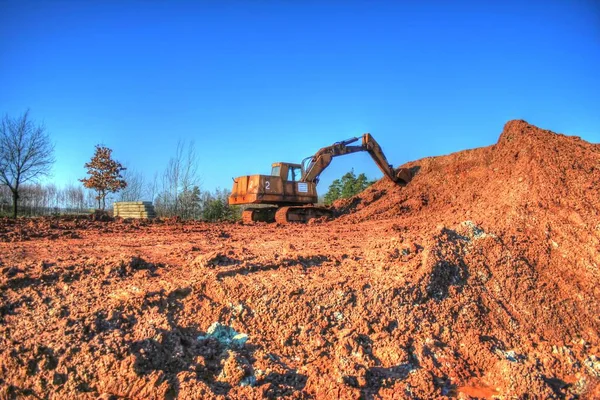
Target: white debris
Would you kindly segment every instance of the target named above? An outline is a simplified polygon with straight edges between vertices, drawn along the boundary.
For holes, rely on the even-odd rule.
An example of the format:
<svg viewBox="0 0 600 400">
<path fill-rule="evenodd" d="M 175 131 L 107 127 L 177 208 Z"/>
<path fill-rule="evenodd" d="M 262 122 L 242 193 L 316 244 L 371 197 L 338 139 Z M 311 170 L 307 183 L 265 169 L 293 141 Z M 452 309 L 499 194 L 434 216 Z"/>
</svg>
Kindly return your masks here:
<svg viewBox="0 0 600 400">
<path fill-rule="evenodd" d="M 244 333 L 239 333 L 234 329 L 230 326 L 224 325 L 218 322 L 214 322 L 208 329 L 205 335 L 199 335 L 196 340 L 204 340 L 209 338 L 213 338 L 220 342 L 223 346 L 228 347 L 240 348 L 244 346 L 248 339 L 248 335 Z"/>
</svg>

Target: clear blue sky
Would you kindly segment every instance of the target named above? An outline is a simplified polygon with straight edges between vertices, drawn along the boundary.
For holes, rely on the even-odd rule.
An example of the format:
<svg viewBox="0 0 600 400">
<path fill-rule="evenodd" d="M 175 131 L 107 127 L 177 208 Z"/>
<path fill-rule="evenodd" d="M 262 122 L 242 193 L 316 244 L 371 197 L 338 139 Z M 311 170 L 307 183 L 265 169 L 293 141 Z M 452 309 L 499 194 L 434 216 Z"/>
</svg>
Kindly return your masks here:
<svg viewBox="0 0 600 400">
<path fill-rule="evenodd" d="M 521 118 L 546 129 L 577 135 L 591 142 L 600 142 L 600 3 L 596 1 L 414 1 L 236 1 L 0 1 L 0 113 L 16 116 L 29 107 L 33 118 L 44 123 L 57 145 L 53 179 L 61 185 L 86 175 L 82 165 L 92 156 L 94 144 L 102 143 L 114 149 L 115 158 L 149 175 L 163 170 L 179 139 L 195 140 L 200 153 L 203 189 L 230 188 L 232 176 L 269 172 L 271 161 L 298 162 L 324 145 L 371 131 L 395 166 L 411 160 L 495 143 L 506 120 Z M 337 158 L 323 175 L 319 190 L 323 195 L 331 181 L 352 168 L 373 178 L 382 176 L 366 153 Z"/>
</svg>

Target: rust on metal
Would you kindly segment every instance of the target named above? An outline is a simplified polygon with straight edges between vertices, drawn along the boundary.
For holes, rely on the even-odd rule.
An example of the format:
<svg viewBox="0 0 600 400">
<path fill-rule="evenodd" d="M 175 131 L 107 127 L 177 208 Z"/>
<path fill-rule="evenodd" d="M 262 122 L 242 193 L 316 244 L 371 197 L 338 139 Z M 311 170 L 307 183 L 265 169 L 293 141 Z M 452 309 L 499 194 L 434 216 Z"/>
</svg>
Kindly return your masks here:
<svg viewBox="0 0 600 400">
<path fill-rule="evenodd" d="M 320 149 L 312 156 L 305 158 L 301 164 L 288 163 L 282 162 L 273 163 L 271 175 L 248 175 L 235 178 L 229 201 L 230 205 L 253 205 L 266 204 L 281 208 L 265 211 L 258 208 L 248 209 L 242 213 L 242 222 L 249 223 L 260 221 L 285 223 L 294 221 L 305 222 L 312 218 L 331 215 L 330 211 L 323 207 L 314 206 L 318 201 L 317 186 L 320 174 L 329 166 L 333 158 L 344 155 L 362 151 L 368 152 L 385 176 L 400 185 L 406 185 L 412 177 L 409 170 L 401 170 L 396 172 L 388 162 L 380 146 L 370 134 L 366 133 L 362 137 L 361 145 L 350 145 L 360 140 L 357 136 Z"/>
</svg>

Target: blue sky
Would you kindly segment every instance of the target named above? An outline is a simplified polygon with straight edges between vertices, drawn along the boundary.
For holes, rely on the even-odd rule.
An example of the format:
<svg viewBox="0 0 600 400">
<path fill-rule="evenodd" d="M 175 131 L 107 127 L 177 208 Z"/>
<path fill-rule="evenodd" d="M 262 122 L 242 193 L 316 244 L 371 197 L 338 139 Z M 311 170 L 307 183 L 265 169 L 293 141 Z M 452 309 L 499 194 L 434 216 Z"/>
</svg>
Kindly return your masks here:
<svg viewBox="0 0 600 400">
<path fill-rule="evenodd" d="M 232 176 L 269 172 L 274 161 L 298 162 L 323 146 L 371 131 L 395 166 L 413 160 L 495 143 L 506 120 L 520 118 L 546 129 L 579 136 L 591 142 L 600 142 L 600 7 L 596 1 L 409 2 L 395 1 L 236 1 L 0 1 L 0 113 L 15 116 L 30 108 L 32 118 L 45 124 L 57 146 L 53 181 L 64 185 L 86 175 L 83 167 L 98 142 L 113 148 L 115 158 L 150 176 L 163 170 L 179 139 L 194 140 L 199 152 L 203 189 L 230 188 Z M 374 178 L 382 175 L 366 153 L 337 158 L 323 174 L 318 190 L 324 195 L 330 182 L 352 168 Z"/>
</svg>

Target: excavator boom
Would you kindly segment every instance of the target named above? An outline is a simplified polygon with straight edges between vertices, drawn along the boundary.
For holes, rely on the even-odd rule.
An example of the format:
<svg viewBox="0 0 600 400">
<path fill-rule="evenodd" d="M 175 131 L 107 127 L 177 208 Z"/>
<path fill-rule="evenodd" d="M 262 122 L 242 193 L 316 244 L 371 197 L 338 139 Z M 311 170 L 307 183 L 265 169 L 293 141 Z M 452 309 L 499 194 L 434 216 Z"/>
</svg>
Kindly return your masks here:
<svg viewBox="0 0 600 400">
<path fill-rule="evenodd" d="M 362 145 L 349 146 L 349 144 L 356 142 L 360 139 L 356 137 L 343 141 L 334 143 L 333 145 L 320 149 L 316 154 L 303 160 L 304 174 L 301 181 L 317 183 L 320 175 L 324 169 L 328 167 L 334 157 L 362 151 L 368 152 L 384 175 L 391 179 L 392 181 L 403 185 L 407 184 L 410 179 L 405 170 L 401 174 L 396 174 L 392 166 L 388 162 L 380 146 L 369 133 L 365 133 L 362 137 Z"/>
</svg>

